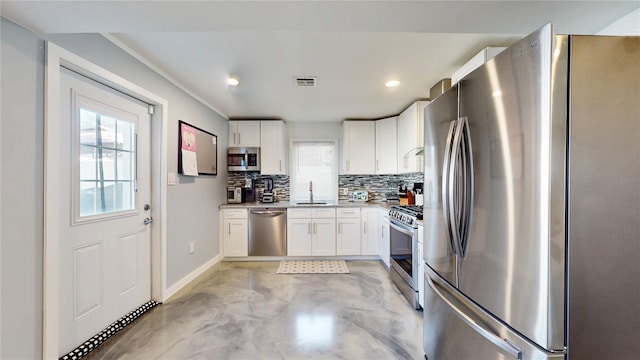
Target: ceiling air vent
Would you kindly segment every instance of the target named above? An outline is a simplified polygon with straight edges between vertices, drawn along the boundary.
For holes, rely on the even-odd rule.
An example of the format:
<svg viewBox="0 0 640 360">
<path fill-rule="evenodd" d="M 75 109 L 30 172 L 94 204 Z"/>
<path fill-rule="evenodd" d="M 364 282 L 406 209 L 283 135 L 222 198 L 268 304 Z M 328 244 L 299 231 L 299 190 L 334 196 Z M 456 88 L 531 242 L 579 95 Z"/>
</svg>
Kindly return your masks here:
<svg viewBox="0 0 640 360">
<path fill-rule="evenodd" d="M 293 79 L 295 79 L 295 83 L 297 87 L 315 87 L 317 83 L 317 78 L 312 76 L 298 76 Z"/>
</svg>

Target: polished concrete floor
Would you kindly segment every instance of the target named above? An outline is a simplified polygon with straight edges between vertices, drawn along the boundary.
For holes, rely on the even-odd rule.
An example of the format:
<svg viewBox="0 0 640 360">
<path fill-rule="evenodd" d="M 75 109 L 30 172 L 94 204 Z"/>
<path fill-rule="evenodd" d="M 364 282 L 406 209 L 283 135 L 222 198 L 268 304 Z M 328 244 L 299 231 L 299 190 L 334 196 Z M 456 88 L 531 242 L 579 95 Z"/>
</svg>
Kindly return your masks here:
<svg viewBox="0 0 640 360">
<path fill-rule="evenodd" d="M 86 359 L 343 359 L 425 359 L 422 347 L 422 312 L 413 309 L 394 286 L 385 268 L 377 261 L 347 261 L 350 274 L 281 275 L 276 273 L 279 262 L 223 262 L 216 265 L 162 305 L 153 309 L 88 355 Z"/>
</svg>

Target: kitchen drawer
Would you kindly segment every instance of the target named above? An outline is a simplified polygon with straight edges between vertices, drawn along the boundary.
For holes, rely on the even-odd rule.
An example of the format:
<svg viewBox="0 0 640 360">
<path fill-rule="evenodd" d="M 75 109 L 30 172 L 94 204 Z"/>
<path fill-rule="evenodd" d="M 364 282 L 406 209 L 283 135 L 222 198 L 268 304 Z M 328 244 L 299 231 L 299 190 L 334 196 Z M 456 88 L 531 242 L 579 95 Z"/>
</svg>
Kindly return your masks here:
<svg viewBox="0 0 640 360">
<path fill-rule="evenodd" d="M 225 208 L 224 213 L 225 218 L 230 219 L 246 219 L 248 218 L 248 214 L 246 209 L 226 209 Z"/>
<path fill-rule="evenodd" d="M 323 208 L 321 209 L 311 209 L 312 213 L 312 218 L 335 218 L 336 214 L 335 208 Z"/>
<path fill-rule="evenodd" d="M 360 216 L 360 209 L 358 208 L 338 208 L 337 211 L 337 217 L 340 218 L 359 218 Z"/>
<path fill-rule="evenodd" d="M 287 212 L 287 218 L 304 218 L 308 219 L 312 217 L 312 209 L 308 208 L 299 209 L 293 208 L 289 208 Z"/>
</svg>

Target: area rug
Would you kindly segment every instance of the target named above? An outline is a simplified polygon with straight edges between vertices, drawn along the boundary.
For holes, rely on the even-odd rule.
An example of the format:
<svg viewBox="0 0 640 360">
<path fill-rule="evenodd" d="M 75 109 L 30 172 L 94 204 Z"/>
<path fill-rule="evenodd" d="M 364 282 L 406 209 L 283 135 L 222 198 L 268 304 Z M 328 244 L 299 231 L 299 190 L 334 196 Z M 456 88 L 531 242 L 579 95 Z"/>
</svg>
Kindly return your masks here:
<svg viewBox="0 0 640 360">
<path fill-rule="evenodd" d="M 299 260 L 295 260 L 291 261 L 281 261 L 277 273 L 280 274 L 345 274 L 350 272 L 345 261 L 343 260 L 311 260 L 307 261 Z"/>
</svg>

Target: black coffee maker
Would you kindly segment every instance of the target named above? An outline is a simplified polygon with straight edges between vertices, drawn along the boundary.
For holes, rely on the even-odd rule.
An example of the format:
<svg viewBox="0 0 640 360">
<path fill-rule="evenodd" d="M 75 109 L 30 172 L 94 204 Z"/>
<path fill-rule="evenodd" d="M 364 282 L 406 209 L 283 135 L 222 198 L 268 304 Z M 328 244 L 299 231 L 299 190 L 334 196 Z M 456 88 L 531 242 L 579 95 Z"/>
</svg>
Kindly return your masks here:
<svg viewBox="0 0 640 360">
<path fill-rule="evenodd" d="M 274 192 L 273 179 L 271 178 L 264 178 L 263 181 L 264 186 L 264 190 L 262 200 L 263 203 L 271 203 L 275 202 Z"/>
<path fill-rule="evenodd" d="M 254 181 L 250 178 L 246 178 L 245 181 L 244 185 L 242 189 L 242 196 L 243 202 L 253 202 L 258 201 L 257 196 L 254 185 Z"/>
</svg>

